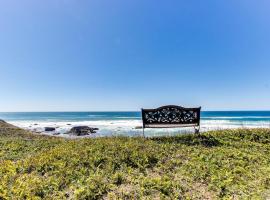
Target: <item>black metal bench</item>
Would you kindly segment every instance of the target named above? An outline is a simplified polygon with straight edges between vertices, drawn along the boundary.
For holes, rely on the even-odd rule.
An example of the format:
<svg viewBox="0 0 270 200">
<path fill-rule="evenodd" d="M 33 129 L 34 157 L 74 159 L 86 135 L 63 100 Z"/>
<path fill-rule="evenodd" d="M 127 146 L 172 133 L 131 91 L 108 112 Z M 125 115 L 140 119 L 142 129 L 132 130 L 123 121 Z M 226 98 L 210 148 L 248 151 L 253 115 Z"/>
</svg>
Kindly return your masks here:
<svg viewBox="0 0 270 200">
<path fill-rule="evenodd" d="M 172 105 L 167 105 L 169 106 L 164 106 L 154 109 L 142 109 L 143 132 L 143 137 L 144 135 L 144 129 L 147 128 L 168 128 L 187 127 L 194 127 L 195 131 L 195 133 L 199 133 L 200 125 L 200 113 L 201 107 L 195 108 L 186 108 L 178 106 Z"/>
</svg>

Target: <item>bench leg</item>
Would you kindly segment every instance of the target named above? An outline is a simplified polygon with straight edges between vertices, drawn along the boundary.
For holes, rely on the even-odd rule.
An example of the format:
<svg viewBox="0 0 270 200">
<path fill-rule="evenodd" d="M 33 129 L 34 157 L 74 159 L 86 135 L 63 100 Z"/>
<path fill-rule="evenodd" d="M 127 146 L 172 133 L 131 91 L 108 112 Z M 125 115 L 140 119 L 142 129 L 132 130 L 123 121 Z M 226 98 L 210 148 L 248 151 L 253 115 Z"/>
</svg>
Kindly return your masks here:
<svg viewBox="0 0 270 200">
<path fill-rule="evenodd" d="M 198 127 L 194 127 L 195 130 L 195 134 L 200 134 L 200 126 Z"/>
<path fill-rule="evenodd" d="M 143 129 L 143 136 L 145 139 L 144 127 Z"/>
</svg>

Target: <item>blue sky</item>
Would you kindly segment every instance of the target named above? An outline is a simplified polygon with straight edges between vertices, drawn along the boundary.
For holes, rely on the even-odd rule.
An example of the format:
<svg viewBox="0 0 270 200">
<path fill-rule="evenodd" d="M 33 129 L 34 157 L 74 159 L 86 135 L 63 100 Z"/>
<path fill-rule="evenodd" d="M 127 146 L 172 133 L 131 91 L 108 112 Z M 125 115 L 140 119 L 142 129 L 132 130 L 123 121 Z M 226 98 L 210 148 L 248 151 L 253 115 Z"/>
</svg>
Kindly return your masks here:
<svg viewBox="0 0 270 200">
<path fill-rule="evenodd" d="M 80 111 L 103 110 L 138 110 L 142 107 L 154 107 L 166 104 L 174 104 L 186 106 L 202 106 L 204 110 L 270 110 L 270 2 L 266 0 L 207 0 L 203 1 L 187 0 L 169 0 L 165 1 L 149 0 L 48 0 L 44 1 L 28 0 L 0 0 L 0 111 Z"/>
</svg>

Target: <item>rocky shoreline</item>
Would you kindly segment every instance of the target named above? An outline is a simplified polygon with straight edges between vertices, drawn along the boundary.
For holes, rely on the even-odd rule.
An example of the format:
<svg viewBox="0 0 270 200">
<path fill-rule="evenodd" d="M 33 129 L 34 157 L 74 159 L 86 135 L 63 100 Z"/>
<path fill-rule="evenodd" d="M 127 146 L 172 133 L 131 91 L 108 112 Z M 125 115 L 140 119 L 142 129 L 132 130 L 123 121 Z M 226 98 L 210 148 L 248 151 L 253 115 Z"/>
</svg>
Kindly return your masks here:
<svg viewBox="0 0 270 200">
<path fill-rule="evenodd" d="M 74 126 L 68 131 L 64 133 L 64 134 L 72 136 L 85 136 L 97 133 L 97 132 L 99 129 L 100 128 L 96 128 L 87 126 Z M 61 133 L 56 130 L 60 127 L 44 127 L 44 129 L 42 130 L 35 130 L 37 129 L 30 130 L 34 133 L 39 133 L 37 134 L 46 133 L 51 133 L 53 135 L 61 135 L 59 134 Z M 34 124 L 37 125 L 39 124 Z M 70 125 L 72 124 L 67 124 Z"/>
<path fill-rule="evenodd" d="M 142 135 L 142 130 L 136 129 L 134 128 L 142 123 L 140 120 L 111 120 L 77 121 L 36 121 L 38 120 L 32 121 L 23 120 L 21 121 L 9 121 L 14 125 L 23 129 L 31 132 L 35 134 L 39 134 L 44 135 L 61 137 L 68 138 L 80 138 L 84 137 L 89 138 L 102 137 L 121 136 L 125 135 L 126 136 L 138 136 Z M 80 126 L 85 126 L 89 127 L 88 132 L 84 133 L 72 133 L 70 129 Z M 45 131 L 45 127 L 51 129 L 51 131 Z M 55 130 L 52 129 L 55 128 Z"/>
<path fill-rule="evenodd" d="M 74 126 L 68 131 L 64 133 L 64 134 L 72 136 L 86 136 L 97 133 L 97 132 L 99 129 L 100 128 L 96 128 L 87 126 Z M 33 133 L 37 134 L 48 133 L 51 135 L 57 136 L 55 135 L 60 135 L 60 131 L 59 133 L 57 129 L 60 127 L 44 127 L 43 130 L 29 129 L 28 130 Z M 1 127 L 6 128 L 18 128 L 14 126 L 1 119 L 0 120 L 0 129 Z M 34 124 L 34 126 L 38 126 L 38 124 Z M 30 129 L 33 126 L 29 126 Z"/>
</svg>

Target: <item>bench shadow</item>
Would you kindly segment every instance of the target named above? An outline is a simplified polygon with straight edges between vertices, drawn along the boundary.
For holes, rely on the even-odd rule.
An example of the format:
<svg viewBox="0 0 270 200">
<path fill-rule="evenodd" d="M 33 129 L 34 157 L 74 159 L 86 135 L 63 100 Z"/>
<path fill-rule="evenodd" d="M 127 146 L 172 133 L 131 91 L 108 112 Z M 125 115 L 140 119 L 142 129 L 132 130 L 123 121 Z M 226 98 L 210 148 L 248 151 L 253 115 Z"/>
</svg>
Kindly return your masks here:
<svg viewBox="0 0 270 200">
<path fill-rule="evenodd" d="M 197 135 L 192 134 L 188 134 L 186 135 L 177 136 L 169 137 L 159 137 L 151 138 L 151 140 L 159 143 L 163 143 L 178 144 L 182 144 L 190 146 L 195 146 L 200 145 L 206 147 L 214 147 L 223 145 L 221 143 L 221 142 L 214 137 L 210 135 L 199 134 Z"/>
</svg>

